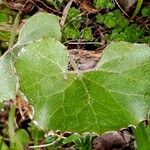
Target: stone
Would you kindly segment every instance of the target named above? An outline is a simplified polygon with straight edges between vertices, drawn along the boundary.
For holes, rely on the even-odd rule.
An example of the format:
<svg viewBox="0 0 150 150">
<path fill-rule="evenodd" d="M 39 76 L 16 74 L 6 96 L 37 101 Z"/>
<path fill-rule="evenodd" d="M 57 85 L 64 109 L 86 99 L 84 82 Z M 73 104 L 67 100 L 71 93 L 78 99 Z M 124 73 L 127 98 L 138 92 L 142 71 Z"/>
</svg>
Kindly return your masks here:
<svg viewBox="0 0 150 150">
<path fill-rule="evenodd" d="M 117 1 L 121 6 L 123 8 L 126 10 L 127 10 L 134 5 L 137 1 L 138 0 L 117 0 Z"/>
</svg>

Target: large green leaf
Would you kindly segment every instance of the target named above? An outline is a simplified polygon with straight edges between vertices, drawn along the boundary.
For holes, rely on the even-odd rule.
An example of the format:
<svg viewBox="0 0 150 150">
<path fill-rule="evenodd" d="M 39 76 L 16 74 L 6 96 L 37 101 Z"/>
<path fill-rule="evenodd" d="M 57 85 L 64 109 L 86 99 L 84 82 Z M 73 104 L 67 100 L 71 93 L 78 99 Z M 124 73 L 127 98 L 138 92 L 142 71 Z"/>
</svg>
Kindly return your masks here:
<svg viewBox="0 0 150 150">
<path fill-rule="evenodd" d="M 54 38 L 60 41 L 61 39 L 61 34 L 59 22 L 59 17 L 56 16 L 52 14 L 44 13 L 39 13 L 35 15 L 34 15 L 26 21 L 25 25 L 24 25 L 19 34 L 19 36 L 17 44 L 23 45 L 29 43 L 33 41 L 42 39 L 44 37 Z"/>
<path fill-rule="evenodd" d="M 90 131 L 103 132 L 109 130 L 117 129 L 132 124 L 137 124 L 140 120 L 144 119 L 150 108 L 150 48 L 145 45 L 125 43 L 111 43 L 106 49 L 101 60 L 97 66 L 97 68 L 93 70 L 84 72 L 68 72 L 66 68 L 68 64 L 66 52 L 61 44 L 53 39 L 44 39 L 39 42 L 32 43 L 25 47 L 20 51 L 18 59 L 16 63 L 16 67 L 20 80 L 21 91 L 25 94 L 35 109 L 35 118 L 41 127 L 50 130 L 50 129 L 57 130 L 57 129 L 81 132 Z"/>
<path fill-rule="evenodd" d="M 10 53 L 8 54 L 6 54 L 0 57 L 0 101 L 3 101 L 5 99 L 9 100 L 10 99 L 15 98 L 16 94 L 16 83 L 17 79 L 14 71 L 14 67 L 13 60 Z"/>
<path fill-rule="evenodd" d="M 10 99 L 15 97 L 16 93 L 16 84 L 17 82 L 14 70 L 15 70 L 14 65 L 15 58 L 18 52 L 21 48 L 24 45 L 30 43 L 34 41 L 39 40 L 45 37 L 54 38 L 57 40 L 60 40 L 61 38 L 61 33 L 59 23 L 59 18 L 56 16 L 51 14 L 45 13 L 40 13 L 33 16 L 29 19 L 27 21 L 20 32 L 17 44 L 14 46 L 11 54 L 8 52 L 4 57 L 3 55 L 0 59 L 0 101 L 4 100 L 5 99 Z M 13 57 L 11 55 L 12 53 Z"/>
</svg>

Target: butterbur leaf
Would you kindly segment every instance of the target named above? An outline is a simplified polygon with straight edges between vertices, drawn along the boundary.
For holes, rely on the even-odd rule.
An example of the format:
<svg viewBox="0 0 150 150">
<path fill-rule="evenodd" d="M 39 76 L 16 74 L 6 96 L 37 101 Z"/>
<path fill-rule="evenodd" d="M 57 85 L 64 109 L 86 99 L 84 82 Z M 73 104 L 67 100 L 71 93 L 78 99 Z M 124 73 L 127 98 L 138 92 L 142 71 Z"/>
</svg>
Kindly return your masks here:
<svg viewBox="0 0 150 150">
<path fill-rule="evenodd" d="M 21 91 L 25 94 L 35 109 L 35 114 L 34 118 L 42 128 L 49 130 L 73 131 L 81 133 L 90 131 L 100 133 L 111 130 L 115 130 L 132 124 L 136 125 L 139 121 L 145 118 L 150 108 L 150 57 L 150 49 L 147 45 L 133 44 L 121 42 L 110 44 L 104 51 L 103 57 L 94 70 L 83 72 L 70 72 L 66 70 L 68 63 L 67 58 L 67 54 L 64 47 L 58 42 L 52 39 L 46 39 L 33 43 L 25 47 L 20 51 L 18 59 L 16 63 L 16 67 L 20 80 Z"/>
<path fill-rule="evenodd" d="M 67 78 L 66 73 L 68 61 L 66 50 L 64 46 L 54 39 L 43 39 L 43 40 L 36 42 L 30 44 L 22 49 L 19 54 L 19 58 L 16 65 L 18 70 L 18 73 L 22 90 L 23 91 L 28 95 L 32 95 L 32 92 L 35 91 L 33 100 L 32 102 L 37 106 L 34 106 L 34 109 L 39 113 L 35 114 L 35 118 L 40 121 L 40 125 L 44 127 L 48 125 L 47 122 L 54 115 L 48 115 L 49 110 L 52 113 L 58 110 L 62 110 L 60 109 L 59 108 L 60 103 L 63 103 L 62 99 L 63 95 L 63 92 L 66 87 L 70 82 L 71 78 L 70 80 L 65 79 Z M 53 118 L 50 123 L 54 122 L 53 123 L 57 124 L 60 123 L 55 120 L 57 118 Z M 24 80 L 25 76 L 29 76 L 28 80 Z M 50 104 L 47 100 L 50 98 L 52 101 Z M 44 93 L 45 98 L 41 97 Z M 30 88 L 32 89 L 28 94 L 28 92 Z M 45 100 L 49 103 L 43 103 Z M 34 59 L 34 54 L 36 57 L 36 59 Z M 40 87 L 40 90 L 36 89 Z M 46 105 L 48 106 L 47 108 L 44 106 Z M 52 108 L 53 109 L 49 109 L 48 107 Z M 53 96 L 55 97 L 53 101 Z M 45 105 L 39 105 L 39 104 L 43 104 Z M 57 99 L 56 101 L 55 99 L 56 97 Z M 59 129 L 58 127 L 56 130 Z M 23 64 L 26 63 L 26 65 Z M 64 82 L 63 84 L 61 83 Z M 60 116 L 61 118 L 61 113 Z"/>
<path fill-rule="evenodd" d="M 16 94 L 16 85 L 17 79 L 15 74 L 14 69 L 13 59 L 10 54 L 7 54 L 0 57 L 0 101 L 7 100 L 15 98 Z"/>
<path fill-rule="evenodd" d="M 44 37 L 55 38 L 55 39 L 60 41 L 61 39 L 61 34 L 59 22 L 59 17 L 56 16 L 52 14 L 44 13 L 41 13 L 37 14 L 28 19 L 20 32 L 17 44 L 23 45 L 29 43 L 33 41 L 42 39 Z"/>
</svg>

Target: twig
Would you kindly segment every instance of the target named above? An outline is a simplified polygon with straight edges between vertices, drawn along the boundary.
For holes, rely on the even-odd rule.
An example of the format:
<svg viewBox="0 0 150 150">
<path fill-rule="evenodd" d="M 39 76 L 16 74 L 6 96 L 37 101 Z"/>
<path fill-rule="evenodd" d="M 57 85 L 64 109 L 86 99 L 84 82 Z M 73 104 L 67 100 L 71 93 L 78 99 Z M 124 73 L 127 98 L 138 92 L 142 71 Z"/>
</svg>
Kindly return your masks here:
<svg viewBox="0 0 150 150">
<path fill-rule="evenodd" d="M 71 42 L 67 41 L 67 42 L 63 44 L 67 44 L 78 45 L 85 45 L 83 44 L 90 45 L 96 44 L 99 45 L 103 45 L 103 43 L 99 42 Z"/>
<path fill-rule="evenodd" d="M 72 4 L 72 2 L 75 0 L 70 0 L 68 4 L 66 6 L 63 11 L 62 17 L 60 23 L 61 27 L 63 27 L 66 20 L 66 18 L 68 14 L 68 12 Z"/>
<path fill-rule="evenodd" d="M 129 16 L 120 5 L 117 0 L 114 0 L 117 5 L 122 12 L 128 17 L 129 17 Z"/>
<path fill-rule="evenodd" d="M 49 10 L 59 14 L 60 14 L 62 13 L 52 8 L 48 7 L 45 3 L 40 0 L 37 0 L 37 2 L 41 3 L 43 6 Z M 42 10 L 44 10 L 40 8 L 34 1 L 30 0 L 31 3 L 35 5 L 38 9 Z"/>
<path fill-rule="evenodd" d="M 55 141 L 50 143 L 41 145 L 29 146 L 29 149 L 38 148 L 48 147 L 53 145 L 59 141 L 60 139 L 61 141 L 61 137 L 58 137 Z"/>
</svg>

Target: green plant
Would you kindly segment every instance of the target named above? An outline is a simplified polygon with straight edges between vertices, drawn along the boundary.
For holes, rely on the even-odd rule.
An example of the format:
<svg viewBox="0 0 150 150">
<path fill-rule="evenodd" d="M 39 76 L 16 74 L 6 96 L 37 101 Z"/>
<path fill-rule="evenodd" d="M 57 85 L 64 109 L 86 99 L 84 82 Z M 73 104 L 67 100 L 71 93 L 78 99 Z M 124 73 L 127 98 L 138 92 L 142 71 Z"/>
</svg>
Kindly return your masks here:
<svg viewBox="0 0 150 150">
<path fill-rule="evenodd" d="M 131 18 L 132 20 L 135 16 L 136 18 L 136 16 L 139 12 L 143 3 L 143 0 L 138 0 L 136 8 Z"/>
<path fill-rule="evenodd" d="M 150 7 L 144 7 L 142 10 L 142 15 L 145 16 L 150 16 Z"/>
<path fill-rule="evenodd" d="M 10 10 L 6 8 L 4 10 L 3 7 L 0 11 L 0 23 L 5 22 L 9 22 L 9 14 L 12 13 L 13 14 Z"/>
<path fill-rule="evenodd" d="M 123 41 L 134 42 L 138 42 L 140 37 L 142 37 L 145 32 L 146 31 L 142 28 L 141 28 L 136 24 L 131 24 L 131 25 L 123 29 L 120 28 L 112 30 L 112 32 L 111 36 L 107 36 L 108 40 L 115 41 Z"/>
<path fill-rule="evenodd" d="M 130 123 L 135 125 L 138 121 L 139 111 L 142 112 L 140 116 L 144 117 L 149 105 L 148 97 L 143 97 L 147 92 L 149 84 L 144 82 L 147 80 L 147 75 L 149 73 L 147 60 L 149 62 L 149 47 L 145 45 L 134 45 L 126 43 L 113 43 L 106 49 L 102 59 L 95 70 L 86 72 L 77 72 L 71 73 L 67 71 L 67 66 L 68 62 L 67 53 L 64 46 L 57 40 L 61 38 L 60 33 L 58 37 L 60 26 L 53 28 L 53 34 L 49 34 L 43 30 L 39 29 L 46 25 L 41 24 L 45 18 L 50 20 L 56 18 L 52 15 L 46 14 L 40 14 L 32 17 L 27 22 L 20 33 L 18 41 L 14 49 L 18 46 L 21 47 L 16 64 L 16 70 L 19 78 L 21 90 L 27 97 L 33 105 L 35 109 L 35 119 L 38 121 L 39 125 L 46 129 L 54 129 L 71 130 L 80 132 L 89 131 L 103 132 L 107 130 L 114 129 L 124 126 L 126 126 Z M 5 95 L 1 95 L 1 100 L 10 92 L 14 93 L 14 90 L 8 90 L 3 89 Z M 12 79 L 6 84 L 4 79 L 2 84 L 9 85 L 17 81 L 10 82 Z M 7 54 L 1 59 L 6 60 L 11 56 Z M 135 102 L 140 104 L 136 106 L 140 110 L 134 109 Z M 40 30 L 40 36 L 36 37 L 37 31 Z M 148 72 L 145 76 L 142 75 L 144 71 Z M 36 25 L 32 31 L 31 28 L 33 24 Z M 110 123 L 103 124 L 106 119 Z M 98 93 L 104 93 L 100 95 L 93 91 L 98 91 Z M 81 122 L 77 126 L 77 119 Z M 49 33 L 51 29 L 48 23 Z M 55 24 L 58 24 L 58 20 L 56 19 Z M 136 61 L 140 57 L 139 62 Z M 9 74 L 13 74 L 12 70 Z M 9 79 L 12 75 L 8 75 Z M 132 98 L 132 102 L 128 100 Z M 64 121 L 64 125 L 60 124 Z M 135 89 L 135 84 L 138 87 Z M 46 113 L 49 113 L 46 118 Z M 128 103 L 130 102 L 130 109 Z M 57 117 L 59 120 L 55 121 Z M 132 80 L 133 76 L 135 80 Z M 121 81 L 122 85 L 119 85 Z M 142 86 L 142 89 L 138 88 Z M 136 93 L 142 93 L 139 95 Z M 142 104 L 142 110 L 140 109 Z M 119 119 L 113 119 L 117 117 Z M 49 37 L 56 37 L 52 38 Z"/>
<path fill-rule="evenodd" d="M 7 21 L 8 17 L 8 15 L 6 13 L 2 12 L 0 12 L 0 22 L 4 22 Z"/>
<path fill-rule="evenodd" d="M 63 4 L 63 0 L 46 0 L 47 3 L 52 5 L 53 6 L 57 9 L 60 9 Z"/>
<path fill-rule="evenodd" d="M 82 72 L 78 71 L 71 72 L 67 70 L 68 64 L 68 53 L 65 47 L 60 43 L 61 35 L 58 17 L 45 13 L 40 13 L 33 16 L 27 21 L 19 34 L 18 41 L 9 52 L 5 53 L 0 59 L 0 100 L 15 98 L 16 94 L 20 91 L 25 94 L 29 101 L 33 106 L 35 111 L 34 118 L 37 122 L 39 126 L 46 130 L 50 130 L 75 131 L 79 133 L 88 132 L 86 131 L 101 133 L 110 130 L 116 130 L 122 127 L 128 126 L 130 124 L 137 125 L 139 121 L 145 119 L 150 107 L 150 96 L 149 92 L 150 88 L 150 71 L 149 67 L 150 57 L 150 49 L 148 45 L 142 44 L 134 44 L 122 42 L 111 43 L 104 51 L 102 58 L 96 67 L 92 70 Z M 14 111 L 12 110 L 9 117 L 10 123 L 9 134 L 13 142 L 13 137 L 16 133 L 12 124 Z M 91 140 L 91 136 L 88 135 L 84 136 L 80 144 L 85 146 L 90 147 L 89 141 Z M 19 88 L 18 90 L 18 84 L 20 84 Z M 57 138 L 58 142 L 61 140 Z M 44 25 L 43 22 L 47 22 Z"/>
<path fill-rule="evenodd" d="M 83 22 L 83 19 L 81 15 L 80 16 L 80 11 L 74 7 L 73 7 L 69 10 L 65 26 L 62 31 L 63 35 L 63 39 L 65 40 L 67 39 L 71 39 L 75 40 L 79 38 L 80 38 L 80 32 L 79 28 L 81 27 L 81 23 Z"/>
<path fill-rule="evenodd" d="M 118 28 L 124 28 L 128 26 L 129 22 L 128 23 L 127 19 L 123 18 L 120 11 L 118 10 L 114 10 L 116 11 L 113 11 L 109 13 L 102 15 L 103 14 L 98 14 L 96 17 L 96 19 L 97 23 L 104 24 L 106 27 L 111 28 L 117 27 Z"/>
<path fill-rule="evenodd" d="M 144 35 L 145 31 L 145 29 L 141 27 L 136 24 L 129 24 L 128 20 L 122 17 L 121 12 L 118 10 L 116 10 L 107 14 L 101 15 L 103 14 L 98 14 L 96 17 L 96 19 L 97 23 L 102 24 L 104 24 L 107 28 L 112 29 L 112 30 L 111 34 L 107 34 L 105 35 L 107 40 L 112 41 L 123 41 L 132 42 L 136 42 L 140 41 L 140 37 L 142 37 Z"/>
<path fill-rule="evenodd" d="M 94 0 L 94 4 L 96 8 L 101 8 L 99 9 L 107 8 L 111 9 L 114 8 L 115 5 L 113 0 Z"/>
<path fill-rule="evenodd" d="M 150 124 L 149 120 L 144 121 L 146 122 L 143 121 L 139 123 L 136 127 L 133 126 L 131 127 L 133 131 L 133 135 L 134 135 L 136 141 L 135 146 L 138 150 L 146 150 L 150 149 Z"/>
<path fill-rule="evenodd" d="M 75 28 L 74 25 L 70 24 L 71 25 L 66 26 L 63 31 L 64 38 L 66 39 L 70 39 L 75 40 L 79 38 L 80 37 L 80 33 L 79 29 Z"/>
<path fill-rule="evenodd" d="M 85 150 L 91 150 L 91 142 L 93 138 L 94 137 L 98 135 L 90 133 L 85 133 L 81 135 L 80 135 L 76 133 L 73 134 L 64 140 L 62 142 L 63 145 L 68 144 L 72 142 L 74 143 L 73 148 L 81 150 L 87 149 Z"/>
<path fill-rule="evenodd" d="M 5 150 L 9 150 L 7 145 L 5 143 L 2 137 L 0 135 L 0 149 Z"/>
<path fill-rule="evenodd" d="M 1 45 L 5 45 L 7 49 L 8 45 L 8 42 L 10 38 L 10 30 L 11 26 L 10 23 L 11 21 L 10 20 L 12 19 L 9 14 L 11 13 L 9 9 L 1 9 L 0 12 L 0 43 L 1 47 L 0 48 L 3 49 L 3 46 Z"/>
<path fill-rule="evenodd" d="M 18 149 L 20 150 L 24 150 L 24 147 L 26 147 L 29 141 L 29 136 L 27 132 L 23 129 L 19 129 L 15 131 L 15 126 L 14 122 L 15 118 L 15 109 L 16 111 L 15 107 L 11 107 L 11 109 L 9 113 L 8 128 L 8 130 L 10 146 L 9 145 L 10 150 L 14 150 Z"/>
<path fill-rule="evenodd" d="M 3 28 L 4 30 L 0 32 L 0 39 L 2 42 L 6 42 L 9 41 L 10 37 L 10 32 L 6 31 L 5 32 L 5 27 Z"/>
<path fill-rule="evenodd" d="M 89 27 L 87 27 L 83 29 L 82 32 L 81 38 L 87 41 L 89 41 L 93 40 L 92 29 Z"/>
</svg>

